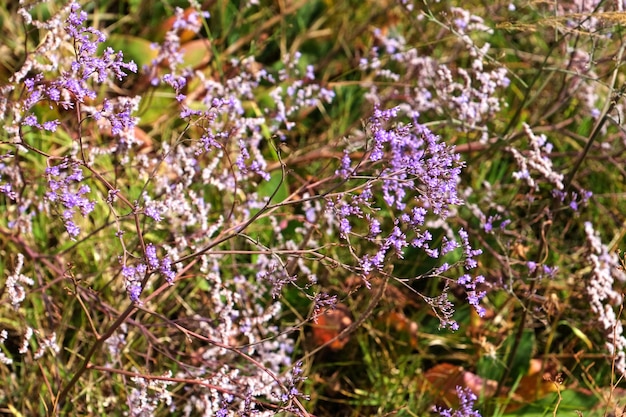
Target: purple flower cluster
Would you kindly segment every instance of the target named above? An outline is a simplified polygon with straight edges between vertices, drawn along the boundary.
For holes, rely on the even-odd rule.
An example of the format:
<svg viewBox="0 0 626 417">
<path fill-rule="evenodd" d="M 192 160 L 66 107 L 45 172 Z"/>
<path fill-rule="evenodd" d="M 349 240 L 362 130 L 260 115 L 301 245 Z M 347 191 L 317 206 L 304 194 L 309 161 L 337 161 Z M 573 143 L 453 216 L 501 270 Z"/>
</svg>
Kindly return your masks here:
<svg viewBox="0 0 626 417">
<path fill-rule="evenodd" d="M 20 8 L 20 13 L 27 23 L 48 32 L 37 49 L 29 52 L 21 68 L 11 76 L 10 83 L 3 86 L 0 96 L 0 116 L 6 123 L 6 133 L 13 135 L 14 143 L 30 148 L 33 129 L 47 131 L 46 138 L 53 136 L 58 139 L 50 141 L 49 155 L 54 155 L 56 144 L 67 138 L 69 123 L 65 115 L 77 116 L 74 126 L 84 126 L 86 118 L 92 116 L 98 123 L 98 127 L 107 127 L 115 137 L 132 138 L 135 121 L 131 116 L 137 104 L 137 100 L 125 97 L 103 100 L 99 106 L 93 105 L 101 91 L 99 86 L 113 86 L 113 81 L 124 78 L 128 71 L 136 72 L 137 68 L 133 62 L 125 63 L 121 52 L 115 52 L 109 47 L 98 53 L 99 46 L 106 40 L 104 34 L 96 29 L 86 25 L 87 13 L 82 10 L 78 2 L 70 1 L 55 15 L 45 22 L 34 20 L 28 9 Z M 78 151 L 84 159 L 89 151 L 97 153 L 98 149 L 91 147 L 78 148 L 79 142 L 71 142 L 71 152 L 61 164 L 47 168 L 45 172 L 48 179 L 48 191 L 45 196 L 46 201 L 61 205 L 61 217 L 70 236 L 75 239 L 81 230 L 75 222 L 74 215 L 78 211 L 84 218 L 95 208 L 95 202 L 87 198 L 91 188 L 85 182 L 81 168 L 73 160 Z M 10 224 L 19 224 L 22 229 L 31 229 L 25 223 L 30 221 L 36 209 L 26 199 L 19 201 L 10 184 L 2 186 L 2 192 L 15 199 L 20 206 L 20 218 Z M 58 132 L 63 122 L 63 132 Z M 83 160 L 84 165 L 92 161 Z M 68 49 L 74 54 L 67 54 Z"/>
<path fill-rule="evenodd" d="M 458 279 L 457 283 L 465 288 L 467 295 L 467 300 L 470 305 L 474 307 L 479 316 L 482 317 L 485 315 L 486 311 L 480 304 L 481 300 L 486 296 L 486 291 L 477 289 L 477 285 L 484 284 L 485 281 L 483 276 L 480 275 L 473 279 L 469 274 L 465 274 Z"/>
<path fill-rule="evenodd" d="M 188 13 L 176 6 L 174 20 L 171 29 L 167 31 L 164 41 L 160 44 L 153 44 L 153 49 L 158 49 L 158 54 L 151 64 L 151 68 L 147 68 L 145 72 L 155 74 L 151 79 L 151 83 L 155 86 L 162 82 L 174 88 L 177 93 L 177 101 L 182 101 L 187 97 L 181 92 L 187 82 L 185 75 L 192 75 L 187 69 L 183 69 L 183 73 L 180 72 L 179 67 L 184 63 L 184 50 L 181 46 L 181 34 L 185 31 L 195 34 L 199 32 L 202 26 L 202 19 L 208 19 L 211 15 L 207 12 L 199 12 L 193 9 Z M 160 77 L 156 75 L 158 73 L 158 66 L 164 66 L 169 68 L 168 72 Z"/>
<path fill-rule="evenodd" d="M 172 286 L 176 275 L 172 268 L 172 262 L 169 256 L 166 256 L 160 259 L 157 256 L 156 251 L 156 247 L 152 244 L 148 244 L 146 247 L 146 259 L 150 270 L 158 270 L 165 278 L 167 282 Z"/>
<path fill-rule="evenodd" d="M 130 299 L 134 303 L 138 303 L 142 290 L 142 283 L 145 278 L 148 269 L 146 265 L 140 262 L 137 266 L 124 266 L 122 269 L 122 276 L 124 277 L 126 290 Z"/>
<path fill-rule="evenodd" d="M 162 160 L 141 155 L 142 176 L 152 179 L 153 193 L 144 192 L 145 214 L 157 221 L 165 220 L 180 230 L 197 230 L 193 236 L 185 237 L 185 248 L 193 250 L 203 245 L 220 229 L 230 227 L 236 228 L 266 204 L 266 196 L 258 195 L 259 185 L 271 180 L 265 153 L 269 137 L 284 137 L 298 111 L 330 101 L 334 94 L 308 78 L 306 82 L 300 82 L 302 75 L 295 57 L 285 58 L 285 68 L 272 74 L 251 57 L 229 61 L 230 73 L 222 78 L 210 77 L 203 71 L 183 67 L 181 59 L 170 55 L 179 48 L 169 45 L 179 34 L 173 30 L 159 50 L 159 56 L 150 70 L 156 84 L 165 91 L 173 88 L 180 117 L 190 126 L 180 135 L 180 142 L 172 146 L 162 143 Z M 233 206 L 232 212 L 221 215 L 210 203 L 216 194 L 230 193 L 243 203 Z M 267 106 L 251 113 L 250 108 L 260 91 L 266 91 L 270 85 Z M 290 277 L 279 277 L 268 269 L 264 274 L 272 283 L 288 282 Z M 179 62 L 166 75 L 159 72 L 164 62 Z M 184 87 L 191 77 L 198 86 L 192 93 L 185 94 Z M 161 166 L 156 175 L 151 169 L 156 163 Z M 305 77 L 312 77 L 312 69 L 307 67 Z M 179 14 L 181 19 L 188 15 Z"/>
<path fill-rule="evenodd" d="M 258 271 L 256 275 L 256 279 L 270 284 L 272 297 L 276 299 L 280 297 L 283 287 L 296 281 L 296 277 L 289 274 L 281 264 L 275 259 L 264 256 L 260 256 L 256 264 Z"/>
<path fill-rule="evenodd" d="M 486 42 L 480 47 L 470 35 L 475 33 L 482 34 L 492 31 L 483 23 L 483 19 L 460 8 L 452 8 L 451 12 L 455 17 L 450 30 L 456 32 L 453 38 L 457 43 L 449 49 L 456 51 L 454 59 L 458 59 L 458 55 L 465 51 L 470 61 L 470 66 L 453 68 L 430 56 L 421 54 L 417 48 L 409 47 L 405 39 L 393 31 L 384 32 L 378 29 L 374 29 L 374 36 L 378 42 L 360 62 L 361 70 L 370 72 L 379 80 L 392 82 L 400 87 L 381 91 L 380 83 L 371 83 L 367 97 L 372 103 L 383 105 L 387 102 L 402 97 L 401 110 L 410 117 L 427 112 L 438 117 L 444 114 L 455 121 L 456 128 L 466 132 L 479 132 L 481 141 L 486 142 L 489 134 L 484 126 L 486 121 L 495 115 L 501 108 L 501 100 L 497 95 L 498 90 L 507 87 L 510 82 L 505 68 L 488 69 L 489 65 L 487 56 L 490 45 Z"/>
<path fill-rule="evenodd" d="M 88 216 L 93 210 L 95 206 L 95 201 L 90 200 L 85 196 L 90 193 L 90 187 L 83 183 L 83 175 L 82 170 L 78 165 L 65 161 L 58 165 L 47 168 L 45 173 L 48 177 L 48 185 L 49 191 L 44 195 L 47 201 L 58 204 L 63 208 L 61 215 L 68 233 L 72 238 L 76 238 L 80 232 L 80 228 L 75 224 L 74 219 L 75 213 L 79 213 L 84 217 Z"/>
<path fill-rule="evenodd" d="M 367 126 L 373 139 L 373 143 L 368 157 L 371 167 L 379 167 L 373 180 L 362 186 L 359 194 L 352 196 L 348 202 L 329 202 L 328 208 L 335 212 L 339 221 L 341 234 L 346 238 L 351 229 L 349 217 L 364 218 L 369 222 L 369 231 L 366 238 L 373 242 L 379 242 L 379 253 L 373 258 L 367 257 L 361 265 L 365 274 L 374 269 L 380 269 L 387 253 L 392 249 L 400 256 L 404 247 L 409 246 L 430 250 L 429 243 L 433 237 L 424 227 L 427 213 L 432 213 L 444 219 L 449 215 L 449 205 L 461 205 L 462 201 L 457 194 L 457 186 L 462 165 L 458 156 L 427 129 L 414 121 L 413 125 L 386 126 L 397 117 L 397 109 L 383 110 L 376 108 Z M 402 213 L 394 222 L 394 227 L 387 236 L 383 236 L 379 221 L 374 216 L 363 213 L 366 209 L 371 211 L 375 205 L 375 194 L 372 189 L 374 183 L 380 181 L 383 200 L 387 206 Z M 356 175 L 355 168 L 349 168 L 349 160 L 345 155 L 338 175 L 345 177 Z M 406 231 L 412 231 L 413 239 L 407 238 Z M 438 257 L 438 252 L 432 251 L 432 257 Z"/>
<path fill-rule="evenodd" d="M 161 405 L 169 406 L 173 402 L 172 392 L 167 388 L 175 383 L 167 379 L 172 377 L 172 371 L 166 371 L 162 379 L 153 379 L 147 380 L 139 376 L 133 376 L 130 379 L 135 386 L 131 389 L 129 394 L 128 403 L 130 410 L 130 415 L 135 416 L 146 416 L 155 415 L 155 413 Z"/>
<path fill-rule="evenodd" d="M 590 222 L 585 222 L 587 249 L 585 256 L 587 263 L 592 269 L 588 279 L 587 292 L 591 310 L 596 317 L 601 329 L 606 336 L 605 345 L 609 354 L 613 356 L 615 369 L 622 375 L 626 375 L 626 340 L 622 323 L 615 312 L 615 306 L 622 305 L 624 297 L 622 292 L 616 289 L 617 285 L 626 283 L 626 274 L 618 256 L 610 251 L 602 241 Z"/>
<path fill-rule="evenodd" d="M 10 302 L 14 309 L 18 309 L 26 296 L 26 291 L 25 286 L 31 287 L 35 284 L 32 278 L 28 277 L 21 273 L 24 263 L 24 255 L 20 253 L 17 256 L 17 261 L 13 273 L 7 277 L 5 285 L 9 296 Z"/>
<path fill-rule="evenodd" d="M 97 92 L 91 84 L 111 84 L 113 79 L 121 80 L 127 75 L 126 71 L 137 72 L 137 66 L 132 62 L 125 63 L 121 52 L 116 52 L 108 46 L 101 54 L 97 54 L 98 46 L 106 40 L 104 33 L 85 25 L 87 13 L 81 10 L 79 3 L 73 1 L 68 4 L 69 12 L 64 27 L 66 34 L 57 38 L 72 45 L 74 49 L 74 57 L 69 59 L 53 49 L 59 45 L 41 45 L 46 49 L 50 48 L 47 58 L 52 62 L 45 67 L 35 62 L 38 54 L 30 55 L 21 70 L 13 76 L 12 81 L 17 82 L 23 81 L 26 93 L 23 98 L 21 104 L 14 106 L 14 114 L 23 126 L 30 126 L 55 132 L 60 123 L 58 120 L 51 120 L 41 123 L 33 112 L 33 107 L 38 104 L 58 105 L 61 110 L 72 110 L 78 105 L 86 105 L 97 97 Z M 133 107 L 128 105 L 128 100 L 122 100 L 121 106 L 115 101 L 105 100 L 100 111 L 93 110 L 94 116 L 97 120 L 103 115 L 111 122 L 113 135 L 118 135 L 123 131 L 133 127 L 135 122 L 129 114 Z M 39 70 L 33 74 L 33 70 Z"/>
<path fill-rule="evenodd" d="M 554 278 L 554 277 L 558 271 L 558 267 L 551 267 L 548 265 L 542 264 L 540 270 L 538 264 L 533 261 L 529 261 L 525 263 L 528 268 L 530 274 L 534 274 L 538 278 L 543 278 L 545 277 L 550 278 Z"/>
<path fill-rule="evenodd" d="M 105 42 L 106 38 L 103 33 L 90 26 L 84 26 L 88 14 L 82 10 L 80 4 L 73 2 L 70 7 L 71 12 L 67 20 L 66 30 L 74 41 L 76 58 L 71 67 L 71 72 L 62 73 L 65 83 L 60 85 L 67 88 L 80 102 L 84 102 L 83 97 L 95 98 L 94 92 L 89 90 L 84 83 L 93 78 L 99 84 L 105 83 L 112 78 L 122 79 L 127 75 L 124 70 L 137 72 L 137 66 L 132 61 L 128 63 L 123 63 L 123 55 L 121 51 L 115 51 L 108 46 L 101 55 L 97 55 L 98 44 Z M 75 80 L 79 80 L 78 85 L 74 86 Z"/>
<path fill-rule="evenodd" d="M 532 190 L 539 190 L 539 184 L 537 179 L 534 175 L 538 176 L 542 181 L 547 183 L 558 190 L 564 189 L 563 180 L 563 175 L 553 170 L 553 163 L 548 154 L 552 151 L 553 145 L 547 141 L 546 135 L 536 135 L 531 129 L 529 125 L 524 124 L 524 130 L 529 139 L 530 145 L 530 149 L 524 153 L 516 148 L 509 148 L 518 166 L 518 171 L 513 173 L 513 177 L 517 180 L 523 180 Z"/>
<path fill-rule="evenodd" d="M 142 284 L 148 274 L 152 272 L 157 271 L 164 277 L 168 284 L 173 285 L 175 280 L 176 274 L 172 266 L 172 262 L 169 256 L 158 259 L 156 247 L 152 244 L 147 244 L 145 253 L 146 263 L 140 263 L 135 266 L 125 265 L 122 269 L 122 275 L 125 280 L 125 286 L 130 299 L 134 302 L 139 302 L 139 298 L 143 289 Z"/>
<path fill-rule="evenodd" d="M 586 206 L 593 193 L 590 191 L 585 190 L 581 190 L 580 193 L 573 191 L 565 193 L 562 191 L 557 189 L 553 189 L 552 194 L 555 198 L 562 202 L 566 203 L 569 208 L 575 212 L 577 212 L 581 206 Z"/>
<path fill-rule="evenodd" d="M 298 387 L 303 381 L 307 379 L 303 374 L 303 368 L 302 370 L 303 362 L 297 362 L 292 368 L 291 373 L 291 377 L 287 384 L 287 391 L 281 395 L 281 400 L 284 404 L 295 398 L 302 398 L 308 401 L 309 397 L 299 391 Z"/>
<path fill-rule="evenodd" d="M 376 108 L 366 127 L 372 142 L 365 158 L 353 163 L 345 152 L 336 175 L 348 183 L 360 181 L 362 184 L 356 187 L 356 192 L 341 194 L 328 199 L 326 209 L 333 213 L 340 236 L 349 243 L 355 236 L 371 243 L 377 248 L 375 253 L 358 254 L 360 272 L 365 277 L 375 271 L 383 271 L 390 254 L 402 259 L 405 248 L 419 248 L 432 258 L 440 258 L 459 247 L 463 248 L 463 266 L 467 271 L 477 267 L 475 257 L 481 254 L 481 250 L 472 249 L 467 232 L 461 228 L 458 232 L 461 243 L 445 237 L 439 248 L 432 245 L 433 237 L 426 219 L 430 217 L 444 221 L 450 216 L 452 207 L 464 204 L 457 191 L 463 164 L 453 148 L 443 143 L 429 130 L 414 119 L 411 125 L 398 122 L 398 108 L 383 110 Z M 456 282 L 467 290 L 468 301 L 482 316 L 485 310 L 478 304 L 487 293 L 477 287 L 485 281 L 481 275 L 473 279 L 468 273 Z M 453 308 L 447 301 L 437 298 L 429 304 L 439 310 L 443 326 L 452 324 L 451 315 Z M 385 207 L 396 212 L 392 225 L 384 225 L 376 214 Z M 451 268 L 445 263 L 433 273 L 439 275 Z M 366 222 L 365 230 L 358 226 Z"/>
<path fill-rule="evenodd" d="M 448 410 L 441 407 L 436 407 L 435 410 L 441 417 L 481 417 L 481 415 L 478 411 L 474 410 L 474 404 L 477 400 L 477 396 L 468 388 L 464 388 L 457 385 L 456 389 L 459 400 L 459 407 L 456 409 L 449 408 Z"/>
</svg>

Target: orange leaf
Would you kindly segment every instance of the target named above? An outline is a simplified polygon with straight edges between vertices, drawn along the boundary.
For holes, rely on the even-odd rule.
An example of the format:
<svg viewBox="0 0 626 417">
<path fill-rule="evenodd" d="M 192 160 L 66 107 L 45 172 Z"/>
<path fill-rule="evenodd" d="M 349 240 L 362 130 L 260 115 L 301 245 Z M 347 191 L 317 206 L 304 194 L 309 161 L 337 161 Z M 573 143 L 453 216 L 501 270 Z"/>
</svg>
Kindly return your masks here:
<svg viewBox="0 0 626 417">
<path fill-rule="evenodd" d="M 441 363 L 431 368 L 425 373 L 425 377 L 429 384 L 427 390 L 433 398 L 437 399 L 437 405 L 449 407 L 458 405 L 458 399 L 456 391 L 456 386 L 463 386 L 463 375 L 465 371 L 462 367 L 447 363 Z"/>
<path fill-rule="evenodd" d="M 559 378 L 555 369 L 551 369 L 545 366 L 544 362 L 540 359 L 531 359 L 528 374 L 522 377 L 519 384 L 512 397 L 512 401 L 506 409 L 506 412 L 513 412 L 517 409 L 526 404 L 537 400 L 544 397 L 549 394 L 558 390 Z"/>
<path fill-rule="evenodd" d="M 456 390 L 457 385 L 469 389 L 478 396 L 483 395 L 489 397 L 494 395 L 497 388 L 497 381 L 482 378 L 471 372 L 464 370 L 464 368 L 448 363 L 441 363 L 426 371 L 425 376 L 430 385 L 428 389 L 433 397 L 437 399 L 436 405 L 440 406 L 453 407 L 458 406 L 458 398 Z"/>
<path fill-rule="evenodd" d="M 327 310 L 320 314 L 316 318 L 316 322 L 313 326 L 312 336 L 313 342 L 317 347 L 326 345 L 332 350 L 337 351 L 343 348 L 349 340 L 349 335 L 344 335 L 337 338 L 338 335 L 353 322 L 349 309 L 343 304 L 339 303 L 332 309 Z"/>
<path fill-rule="evenodd" d="M 176 20 L 176 16 L 172 16 L 163 22 L 159 29 L 159 38 L 163 38 L 167 32 L 172 29 Z M 194 38 L 196 34 L 192 31 L 188 30 L 183 30 L 178 33 L 180 40 L 181 44 L 189 41 Z M 192 12 L 197 12 L 192 6 L 184 10 L 184 18 L 187 19 Z"/>
<path fill-rule="evenodd" d="M 387 326 L 392 327 L 396 331 L 400 333 L 408 335 L 409 344 L 413 348 L 417 348 L 418 344 L 418 324 L 407 317 L 401 312 L 392 311 L 387 315 L 386 320 Z"/>
</svg>

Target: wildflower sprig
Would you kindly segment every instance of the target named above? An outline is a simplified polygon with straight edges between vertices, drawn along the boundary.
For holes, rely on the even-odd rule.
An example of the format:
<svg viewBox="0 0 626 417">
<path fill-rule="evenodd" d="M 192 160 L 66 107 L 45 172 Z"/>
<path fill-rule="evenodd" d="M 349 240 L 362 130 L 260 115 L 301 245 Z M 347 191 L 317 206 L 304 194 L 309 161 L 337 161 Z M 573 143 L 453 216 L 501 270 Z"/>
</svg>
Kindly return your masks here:
<svg viewBox="0 0 626 417">
<path fill-rule="evenodd" d="M 422 250 L 429 258 L 441 258 L 457 248 L 463 247 L 463 266 L 468 271 L 478 266 L 475 257 L 483 252 L 471 247 L 467 232 L 461 228 L 458 232 L 460 242 L 445 237 L 440 247 L 436 247 L 433 241 L 433 231 L 428 226 L 436 220 L 444 223 L 451 214 L 452 208 L 464 204 L 457 190 L 463 165 L 459 155 L 414 118 L 411 124 L 400 123 L 397 108 L 383 110 L 376 107 L 366 127 L 371 140 L 365 157 L 353 162 L 345 152 L 337 175 L 348 183 L 366 178 L 370 178 L 360 185 L 357 193 L 346 193 L 334 198 L 327 199 L 327 209 L 333 213 L 340 237 L 349 242 L 357 236 L 369 242 L 377 251 L 372 252 L 355 244 L 352 253 L 358 257 L 358 270 L 366 280 L 371 273 L 383 273 L 386 266 L 396 258 L 402 259 L 406 247 Z M 477 284 L 484 283 L 484 278 L 479 276 L 474 279 L 467 273 L 456 282 L 468 289 L 468 300 L 482 316 L 484 311 L 479 302 L 487 293 L 477 289 Z M 454 310 L 445 297 L 436 299 L 426 298 L 438 312 L 442 325 L 458 328 L 452 317 Z M 392 223 L 378 216 L 391 208 L 396 214 Z M 440 276 L 450 269 L 450 265 L 444 264 L 435 272 Z M 364 252 L 358 253 L 356 247 Z"/>
</svg>

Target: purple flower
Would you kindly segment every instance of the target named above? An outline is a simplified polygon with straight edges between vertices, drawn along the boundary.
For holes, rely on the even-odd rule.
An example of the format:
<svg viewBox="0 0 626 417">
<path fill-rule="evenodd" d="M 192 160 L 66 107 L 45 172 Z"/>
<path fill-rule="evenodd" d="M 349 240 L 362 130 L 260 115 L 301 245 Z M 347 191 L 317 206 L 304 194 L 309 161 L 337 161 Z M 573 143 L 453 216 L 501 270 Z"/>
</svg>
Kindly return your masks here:
<svg viewBox="0 0 626 417">
<path fill-rule="evenodd" d="M 161 263 L 159 269 L 161 273 L 165 278 L 167 282 L 171 285 L 174 283 L 175 277 L 176 275 L 172 268 L 172 264 L 170 258 L 168 257 L 164 257 L 161 261 Z"/>
<path fill-rule="evenodd" d="M 477 258 L 483 251 L 471 247 L 468 233 L 461 228 L 458 232 L 460 243 L 445 235 L 440 247 L 434 247 L 433 234 L 426 225 L 429 216 L 441 225 L 450 214 L 452 206 L 464 204 L 457 191 L 463 164 L 453 148 L 447 146 L 429 130 L 414 119 L 412 124 L 403 124 L 395 120 L 398 114 L 398 108 L 383 110 L 376 107 L 367 124 L 367 131 L 370 139 L 369 154 L 364 155 L 367 159 L 353 164 L 345 150 L 337 173 L 349 186 L 352 181 L 359 185 L 356 192 L 341 194 L 327 199 L 327 212 L 334 216 L 336 226 L 342 238 L 348 240 L 348 235 L 363 236 L 376 247 L 367 253 L 350 253 L 359 257 L 359 271 L 365 277 L 374 271 L 383 269 L 386 257 L 392 252 L 400 258 L 407 246 L 422 249 L 423 253 L 433 258 L 440 258 L 459 247 L 463 250 L 462 262 L 456 265 L 468 270 L 478 267 Z M 475 284 L 482 282 L 480 277 L 473 279 L 469 274 L 458 283 L 466 288 L 468 303 L 474 307 L 479 314 L 485 314 L 480 302 L 485 295 L 485 291 L 478 291 Z M 442 326 L 453 328 L 459 327 L 452 319 L 454 309 L 444 293 L 440 298 L 433 298 L 431 305 L 438 313 Z M 376 216 L 381 209 L 385 212 L 393 211 L 393 219 Z M 437 275 L 450 270 L 451 266 L 446 264 L 441 268 L 433 268 Z M 490 224 L 495 216 L 489 219 Z"/>
<path fill-rule="evenodd" d="M 85 184 L 81 184 L 83 177 L 82 171 L 78 166 L 74 166 L 70 172 L 69 163 L 67 161 L 57 166 L 47 168 L 46 173 L 48 176 L 48 185 L 49 191 L 45 194 L 45 198 L 52 203 L 58 203 L 63 206 L 62 216 L 67 230 L 71 237 L 77 237 L 80 232 L 80 228 L 72 220 L 76 212 L 79 212 L 83 217 L 87 217 L 95 208 L 95 201 L 91 201 L 84 196 L 90 193 L 90 187 Z"/>
<path fill-rule="evenodd" d="M 9 199 L 13 200 L 17 200 L 18 194 L 14 191 L 13 191 L 11 183 L 0 184 L 0 192 L 6 195 Z"/>
<path fill-rule="evenodd" d="M 26 126 L 38 127 L 40 126 L 36 116 L 34 115 L 28 115 L 23 119 L 22 124 Z"/>
<path fill-rule="evenodd" d="M 147 216 L 150 217 L 157 222 L 160 222 L 162 219 L 159 210 L 154 205 L 150 205 L 146 207 L 144 211 Z"/>
<path fill-rule="evenodd" d="M 57 127 L 61 124 L 60 123 L 58 120 L 54 120 L 50 121 L 44 122 L 42 126 L 44 130 L 47 130 L 51 132 L 56 132 Z"/>
<path fill-rule="evenodd" d="M 349 177 L 351 173 L 351 161 L 349 153 L 346 149 L 341 160 L 341 167 L 336 171 L 336 175 L 344 179 Z"/>
<path fill-rule="evenodd" d="M 369 233 L 368 238 L 372 239 L 379 235 L 382 231 L 380 222 L 376 219 L 369 215 L 365 217 L 367 217 L 369 222 Z"/>
<path fill-rule="evenodd" d="M 444 255 L 454 250 L 459 247 L 459 243 L 454 240 L 450 240 L 446 237 L 444 235 L 441 250 L 442 255 Z"/>
<path fill-rule="evenodd" d="M 150 268 L 154 269 L 158 268 L 160 263 L 158 258 L 157 258 L 155 245 L 149 244 L 146 247 L 146 259 Z"/>
<path fill-rule="evenodd" d="M 80 232 L 80 227 L 76 226 L 74 222 L 70 220 L 69 220 L 65 222 L 66 229 L 69 235 L 73 238 L 74 238 L 78 236 Z"/>
<path fill-rule="evenodd" d="M 340 220 L 340 226 L 339 228 L 340 232 L 344 238 L 350 233 L 351 229 L 350 223 L 348 219 L 344 218 L 343 218 L 341 219 Z"/>
<path fill-rule="evenodd" d="M 443 417 L 481 417 L 481 415 L 478 411 L 474 410 L 474 404 L 477 400 L 477 396 L 468 388 L 464 388 L 457 385 L 456 389 L 459 400 L 459 406 L 456 410 L 451 408 L 447 409 L 440 407 L 435 407 L 434 411 L 438 413 Z"/>
<path fill-rule="evenodd" d="M 139 302 L 139 298 L 141 294 L 142 290 L 140 285 L 138 284 L 130 284 L 127 289 L 129 296 L 130 300 L 134 303 L 135 303 Z"/>
<path fill-rule="evenodd" d="M 484 277 L 480 275 L 473 279 L 469 274 L 465 274 L 457 280 L 457 284 L 464 287 L 466 291 L 468 304 L 474 307 L 474 308 L 480 317 L 483 317 L 486 312 L 486 310 L 479 304 L 486 295 L 486 291 L 483 290 L 479 291 L 477 289 L 477 284 L 483 284 L 485 281 Z"/>
</svg>

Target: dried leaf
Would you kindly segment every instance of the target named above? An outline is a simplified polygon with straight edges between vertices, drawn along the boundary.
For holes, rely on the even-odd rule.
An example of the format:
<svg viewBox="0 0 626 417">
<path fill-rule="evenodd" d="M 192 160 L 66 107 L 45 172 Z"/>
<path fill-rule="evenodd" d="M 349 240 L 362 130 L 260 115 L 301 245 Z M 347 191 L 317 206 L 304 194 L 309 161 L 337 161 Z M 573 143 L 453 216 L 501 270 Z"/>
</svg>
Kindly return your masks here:
<svg viewBox="0 0 626 417">
<path fill-rule="evenodd" d="M 469 389 L 478 396 L 492 397 L 495 393 L 497 388 L 497 381 L 482 378 L 474 373 L 467 371 L 462 367 L 447 363 L 441 363 L 426 371 L 425 377 L 429 384 L 428 390 L 436 402 L 437 406 L 453 407 L 458 406 L 458 398 L 456 388 L 458 386 Z"/>
<path fill-rule="evenodd" d="M 418 324 L 407 317 L 401 312 L 393 311 L 386 315 L 385 320 L 387 326 L 393 328 L 395 331 L 407 336 L 409 344 L 412 348 L 418 348 Z"/>
<path fill-rule="evenodd" d="M 166 33 L 172 29 L 176 21 L 177 16 L 172 16 L 163 22 L 163 24 L 159 27 L 158 34 L 157 38 L 161 39 L 164 38 Z M 189 41 L 195 37 L 196 33 L 190 30 L 183 30 L 178 32 L 181 44 Z M 186 20 L 192 12 L 196 12 L 196 11 L 192 6 L 184 10 L 183 16 Z"/>
<path fill-rule="evenodd" d="M 334 340 L 339 334 L 353 322 L 349 309 L 343 304 L 339 303 L 332 309 L 327 310 L 317 316 L 316 321 L 313 326 L 312 337 L 314 345 L 318 347 L 325 345 L 332 350 L 336 351 L 340 350 L 349 342 L 349 335 L 344 335 Z"/>
<path fill-rule="evenodd" d="M 512 397 L 512 400 L 506 408 L 506 412 L 513 412 L 522 406 L 535 401 L 546 396 L 551 393 L 557 392 L 560 378 L 555 369 L 549 369 L 541 359 L 531 359 L 528 374 L 522 377 Z"/>
</svg>

